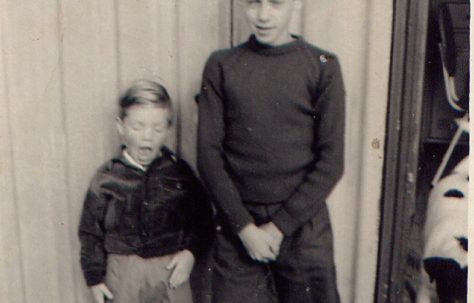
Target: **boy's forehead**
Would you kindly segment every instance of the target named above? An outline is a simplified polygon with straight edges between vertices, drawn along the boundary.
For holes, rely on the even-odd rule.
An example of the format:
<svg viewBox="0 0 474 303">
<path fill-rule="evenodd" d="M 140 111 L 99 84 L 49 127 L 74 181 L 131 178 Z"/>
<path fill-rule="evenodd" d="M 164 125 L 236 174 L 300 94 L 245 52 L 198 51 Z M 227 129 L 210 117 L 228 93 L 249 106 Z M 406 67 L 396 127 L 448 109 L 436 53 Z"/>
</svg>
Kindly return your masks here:
<svg viewBox="0 0 474 303">
<path fill-rule="evenodd" d="M 169 115 L 171 114 L 171 110 L 169 107 L 161 106 L 156 104 L 150 103 L 139 103 L 131 106 L 130 106 L 124 110 L 127 114 L 127 116 L 132 113 L 160 113 L 164 114 Z"/>
<path fill-rule="evenodd" d="M 140 102 L 131 105 L 126 108 L 128 111 L 136 109 L 145 110 L 143 111 L 156 108 L 160 108 L 164 110 L 166 109 L 165 107 L 151 102 Z"/>
</svg>

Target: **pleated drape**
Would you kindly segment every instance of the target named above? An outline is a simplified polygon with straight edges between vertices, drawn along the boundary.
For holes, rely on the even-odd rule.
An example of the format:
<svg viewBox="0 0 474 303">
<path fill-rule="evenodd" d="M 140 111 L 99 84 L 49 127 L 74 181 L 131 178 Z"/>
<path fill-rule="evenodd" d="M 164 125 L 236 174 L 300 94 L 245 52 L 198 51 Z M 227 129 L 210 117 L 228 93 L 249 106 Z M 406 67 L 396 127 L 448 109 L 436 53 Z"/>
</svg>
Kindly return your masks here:
<svg viewBox="0 0 474 303">
<path fill-rule="evenodd" d="M 83 197 L 90 178 L 97 167 L 116 152 L 119 142 L 114 126 L 117 98 L 122 90 L 134 79 L 154 79 L 165 84 L 175 102 L 177 110 L 177 120 L 169 144 L 190 161 L 194 162 L 196 111 L 194 96 L 198 92 L 202 69 L 206 58 L 213 49 L 230 45 L 230 32 L 219 24 L 230 24 L 230 5 L 222 1 L 164 0 L 119 1 L 105 0 L 96 1 L 54 0 L 1 0 L 0 5 L 1 56 L 0 61 L 0 265 L 0 302 L 89 302 L 79 265 L 79 248 L 77 228 Z"/>
<path fill-rule="evenodd" d="M 77 228 L 85 190 L 96 167 L 116 153 L 119 142 L 114 123 L 117 99 L 121 91 L 134 79 L 154 79 L 166 85 L 175 103 L 177 115 L 169 145 L 191 163 L 195 163 L 196 128 L 197 118 L 194 96 L 198 93 L 203 65 L 212 50 L 237 44 L 247 38 L 248 30 L 243 23 L 241 0 L 96 0 L 0 0 L 0 302 L 22 303 L 63 302 L 86 303 L 89 299 L 79 265 L 79 247 Z M 338 279 L 343 302 L 370 302 L 374 289 L 384 141 L 389 69 L 392 1 L 362 0 L 306 1 L 293 25 L 293 31 L 304 35 L 308 41 L 333 51 L 339 55 L 346 84 L 347 100 L 346 165 L 345 176 L 331 196 L 329 204 L 334 227 Z"/>
</svg>

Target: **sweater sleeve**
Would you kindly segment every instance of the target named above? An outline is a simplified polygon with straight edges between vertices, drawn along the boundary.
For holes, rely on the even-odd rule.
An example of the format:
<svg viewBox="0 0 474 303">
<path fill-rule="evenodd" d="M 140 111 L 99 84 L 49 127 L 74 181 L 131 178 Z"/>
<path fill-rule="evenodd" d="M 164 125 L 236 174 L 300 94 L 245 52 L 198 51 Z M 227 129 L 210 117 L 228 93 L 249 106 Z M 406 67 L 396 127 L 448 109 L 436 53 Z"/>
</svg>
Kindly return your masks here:
<svg viewBox="0 0 474 303">
<path fill-rule="evenodd" d="M 205 253 L 210 246 L 213 239 L 215 230 L 213 212 L 209 199 L 209 197 L 207 193 L 189 165 L 183 161 L 182 164 L 186 174 L 190 179 L 190 183 L 191 191 L 190 196 L 191 200 L 190 206 L 187 210 L 187 218 L 185 228 L 186 243 L 188 244 L 187 248 L 197 257 L 198 257 Z"/>
<path fill-rule="evenodd" d="M 226 161 L 223 150 L 223 142 L 225 134 L 224 100 L 225 96 L 222 90 L 222 72 L 217 57 L 218 53 L 214 53 L 208 60 L 204 69 L 202 86 L 199 101 L 198 151 L 198 166 L 199 172 L 204 182 L 208 188 L 215 203 L 217 208 L 221 211 L 232 230 L 237 233 L 246 225 L 253 222 L 253 218 L 245 208 L 237 188 L 226 170 Z"/>
<path fill-rule="evenodd" d="M 105 202 L 91 187 L 88 191 L 85 199 L 79 226 L 79 236 L 81 244 L 80 259 L 83 272 L 87 285 L 92 286 L 103 282 L 106 270 L 106 253 L 104 247 L 104 235 L 102 215 L 105 207 Z"/>
<path fill-rule="evenodd" d="M 272 220 L 282 231 L 286 235 L 290 235 L 299 227 L 315 215 L 323 208 L 327 197 L 343 174 L 344 149 L 345 107 L 345 92 L 339 63 L 335 57 L 327 57 L 327 61 L 320 64 L 326 65 L 323 70 L 319 92 L 316 96 L 316 115 L 314 132 L 315 140 L 314 150 L 315 154 L 315 160 L 301 184 L 284 204 L 282 208 L 272 216 Z"/>
</svg>

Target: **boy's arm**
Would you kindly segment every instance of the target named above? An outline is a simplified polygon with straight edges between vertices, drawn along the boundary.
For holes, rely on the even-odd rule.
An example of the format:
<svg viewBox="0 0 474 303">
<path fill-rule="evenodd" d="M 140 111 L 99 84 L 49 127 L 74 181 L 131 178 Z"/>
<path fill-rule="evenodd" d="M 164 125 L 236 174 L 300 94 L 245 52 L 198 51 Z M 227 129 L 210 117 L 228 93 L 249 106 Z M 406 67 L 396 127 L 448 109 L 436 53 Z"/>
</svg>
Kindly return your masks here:
<svg viewBox="0 0 474 303">
<path fill-rule="evenodd" d="M 296 229 L 315 215 L 324 205 L 326 199 L 337 182 L 341 178 L 343 171 L 344 149 L 345 107 L 345 93 L 339 63 L 335 57 L 328 57 L 327 62 L 321 64 L 326 64 L 321 80 L 320 92 L 316 102 L 317 115 L 315 129 L 315 146 L 316 160 L 302 183 L 284 205 L 272 218 L 272 222 L 286 235 L 292 234 Z"/>
<path fill-rule="evenodd" d="M 224 93 L 221 86 L 221 68 L 214 53 L 209 59 L 204 70 L 202 87 L 199 99 L 198 153 L 198 167 L 200 174 L 208 188 L 219 210 L 224 214 L 229 225 L 236 234 L 248 224 L 253 223 L 253 219 L 243 205 L 239 192 L 225 168 L 225 161 L 222 143 L 225 135 L 224 110 Z"/>
<path fill-rule="evenodd" d="M 192 199 L 190 206 L 186 211 L 187 215 L 186 225 L 184 229 L 185 233 L 186 241 L 188 244 L 187 250 L 188 248 L 196 257 L 204 253 L 211 243 L 214 235 L 215 229 L 213 213 L 209 197 L 198 179 L 190 167 L 184 163 L 186 174 L 191 177 L 191 188 L 190 199 Z"/>
<path fill-rule="evenodd" d="M 90 286 L 96 285 L 104 281 L 106 267 L 106 254 L 104 248 L 104 232 L 101 218 L 105 207 L 105 202 L 95 193 L 90 189 L 86 195 L 79 227 L 79 236 L 81 244 L 81 265 L 87 285 Z"/>
</svg>

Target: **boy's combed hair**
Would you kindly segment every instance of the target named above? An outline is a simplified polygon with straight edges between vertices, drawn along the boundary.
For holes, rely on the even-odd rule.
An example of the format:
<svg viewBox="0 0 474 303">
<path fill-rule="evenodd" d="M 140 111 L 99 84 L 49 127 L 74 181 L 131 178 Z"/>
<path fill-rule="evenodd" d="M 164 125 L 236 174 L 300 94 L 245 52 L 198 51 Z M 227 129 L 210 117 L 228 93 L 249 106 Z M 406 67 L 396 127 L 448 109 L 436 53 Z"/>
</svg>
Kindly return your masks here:
<svg viewBox="0 0 474 303">
<path fill-rule="evenodd" d="M 162 108 L 168 109 L 170 112 L 170 122 L 171 124 L 172 110 L 172 104 L 171 99 L 165 87 L 162 85 L 156 82 L 148 80 L 138 80 L 132 84 L 120 99 L 119 101 L 120 111 L 119 115 L 122 119 L 126 117 L 126 113 L 128 108 L 135 105 L 142 104 L 152 104 Z"/>
</svg>

